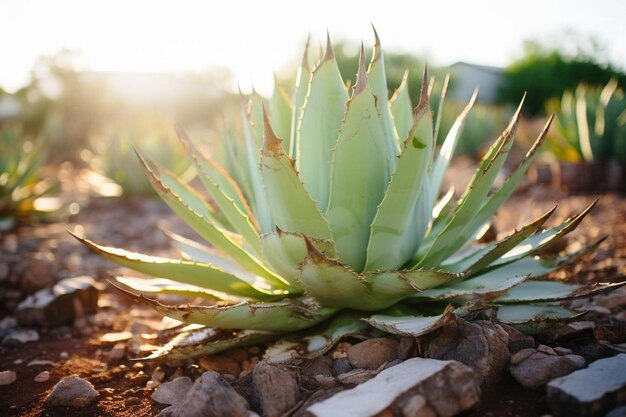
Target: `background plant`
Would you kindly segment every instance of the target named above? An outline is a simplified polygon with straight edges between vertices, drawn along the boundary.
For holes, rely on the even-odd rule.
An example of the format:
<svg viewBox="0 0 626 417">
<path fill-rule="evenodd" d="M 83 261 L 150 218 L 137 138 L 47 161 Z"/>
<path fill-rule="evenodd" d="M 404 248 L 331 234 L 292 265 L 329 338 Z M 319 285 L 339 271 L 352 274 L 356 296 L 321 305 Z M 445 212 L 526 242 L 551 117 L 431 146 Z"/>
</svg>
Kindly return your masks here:
<svg viewBox="0 0 626 417">
<path fill-rule="evenodd" d="M 43 197 L 53 191 L 56 182 L 51 179 L 42 179 L 40 171 L 46 158 L 47 150 L 45 141 L 40 138 L 31 140 L 26 138 L 19 125 L 12 123 L 0 125 L 0 178 L 0 229 L 6 230 L 12 227 L 16 220 L 24 220 L 44 216 L 59 207 L 44 204 Z"/>
<path fill-rule="evenodd" d="M 154 117 L 143 115 L 132 123 L 119 122 L 100 129 L 99 133 L 91 136 L 90 141 L 94 156 L 90 161 L 92 167 L 97 171 L 117 183 L 122 188 L 124 195 L 154 195 L 155 191 L 145 174 L 142 166 L 135 155 L 134 146 L 144 154 L 158 161 L 165 167 L 188 181 L 192 178 L 194 172 L 188 172 L 192 164 L 184 157 L 185 149 L 181 142 L 177 139 L 175 130 L 171 124 Z"/>
<path fill-rule="evenodd" d="M 556 134 L 548 149 L 560 160 L 572 162 L 605 162 L 613 160 L 626 164 L 626 99 L 623 91 L 618 85 L 617 79 L 613 79 L 602 88 L 579 84 L 574 91 L 566 91 L 560 100 L 553 100 L 548 103 L 547 110 L 555 114 Z"/>
</svg>

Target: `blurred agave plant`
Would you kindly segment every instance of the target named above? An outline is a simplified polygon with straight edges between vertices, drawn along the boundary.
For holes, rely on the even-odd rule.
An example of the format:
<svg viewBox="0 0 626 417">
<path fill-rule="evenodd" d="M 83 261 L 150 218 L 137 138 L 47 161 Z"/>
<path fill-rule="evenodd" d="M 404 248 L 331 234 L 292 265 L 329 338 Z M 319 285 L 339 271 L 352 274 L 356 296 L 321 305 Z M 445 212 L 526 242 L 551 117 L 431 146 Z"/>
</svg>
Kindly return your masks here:
<svg viewBox="0 0 626 417">
<path fill-rule="evenodd" d="M 268 103 L 254 94 L 243 114 L 243 142 L 225 136 L 229 171 L 211 157 L 203 156 L 181 132 L 202 181 L 217 210 L 179 178 L 150 161 L 143 162 L 157 192 L 197 233 L 222 252 L 173 234 L 173 241 L 186 259 L 167 259 L 104 246 L 80 238 L 86 246 L 121 265 L 160 278 L 148 280 L 119 276 L 114 283 L 140 302 L 148 304 L 165 315 L 189 324 L 170 342 L 150 355 L 149 359 L 186 357 L 213 353 L 238 345 L 273 341 L 266 353 L 268 360 L 285 360 L 324 353 L 343 337 L 381 331 L 397 335 L 420 336 L 452 321 L 457 316 L 486 315 L 530 331 L 555 320 L 567 320 L 581 313 L 550 302 L 591 293 L 599 289 L 545 279 L 546 275 L 594 250 L 600 242 L 549 260 L 538 257 L 539 251 L 574 230 L 591 208 L 553 228 L 541 229 L 554 209 L 499 241 L 481 245 L 475 241 L 491 217 L 516 188 L 543 141 L 550 121 L 517 169 L 497 189 L 491 190 L 513 143 L 520 110 L 485 155 L 464 193 L 457 202 L 450 191 L 438 200 L 443 177 L 456 147 L 460 130 L 474 100 L 460 113 L 438 153 L 435 144 L 438 121 L 432 119 L 426 70 L 419 102 L 413 111 L 405 84 L 388 100 L 382 51 L 377 37 L 369 69 L 362 54 L 356 79 L 350 95 L 337 67 L 330 41 L 320 62 L 310 71 L 306 54 L 290 99 L 279 86 Z M 220 298 L 215 305 L 165 305 L 154 298 L 163 292 Z"/>
<path fill-rule="evenodd" d="M 580 84 L 575 91 L 566 91 L 560 100 L 553 100 L 548 103 L 548 110 L 555 113 L 556 117 L 557 136 L 550 143 L 549 150 L 560 160 L 572 162 L 607 162 L 612 160 L 622 163 L 626 163 L 626 98 L 616 79 L 612 79 L 604 88 L 593 88 Z"/>
<path fill-rule="evenodd" d="M 55 201 L 44 201 L 44 196 L 53 190 L 56 183 L 50 179 L 40 179 L 39 172 L 45 158 L 45 143 L 41 140 L 35 141 L 25 140 L 18 126 L 5 126 L 0 131 L 0 230 L 6 230 L 13 227 L 16 220 L 41 216 L 49 214 L 59 208 L 59 204 Z"/>
<path fill-rule="evenodd" d="M 127 195 L 154 195 L 155 191 L 149 180 L 145 175 L 141 164 L 137 159 L 132 147 L 135 146 L 142 150 L 145 154 L 159 161 L 177 175 L 181 176 L 187 181 L 193 180 L 193 170 L 190 170 L 192 164 L 181 156 L 185 154 L 184 146 L 175 138 L 174 131 L 171 126 L 152 117 L 144 116 L 127 125 L 120 123 L 108 126 L 90 138 L 91 146 L 96 156 L 91 161 L 91 165 L 94 170 L 112 180 L 122 189 L 117 191 Z"/>
</svg>

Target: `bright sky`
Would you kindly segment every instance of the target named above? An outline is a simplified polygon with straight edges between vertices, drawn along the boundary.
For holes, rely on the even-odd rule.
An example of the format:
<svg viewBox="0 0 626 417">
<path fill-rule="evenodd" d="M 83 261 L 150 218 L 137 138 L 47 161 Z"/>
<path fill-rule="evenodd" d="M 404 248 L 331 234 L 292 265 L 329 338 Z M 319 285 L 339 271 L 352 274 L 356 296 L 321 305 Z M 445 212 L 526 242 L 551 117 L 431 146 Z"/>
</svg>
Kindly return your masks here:
<svg viewBox="0 0 626 417">
<path fill-rule="evenodd" d="M 261 93 L 271 90 L 273 72 L 301 54 L 303 43 L 309 33 L 316 39 L 324 39 L 327 28 L 334 40 L 347 39 L 368 43 L 374 42 L 370 22 L 376 26 L 384 49 L 426 54 L 433 65 L 449 64 L 460 60 L 489 65 L 505 65 L 521 51 L 522 40 L 529 38 L 545 39 L 566 28 L 574 29 L 580 37 L 595 36 L 606 46 L 608 58 L 622 68 L 626 68 L 626 0 L 532 0 L 516 1 L 494 0 L 439 0 L 425 1 L 319 0 L 310 1 L 246 0 L 205 1 L 180 0 L 0 0 L 0 86 L 12 91 L 24 84 L 35 61 L 43 54 L 52 54 L 63 48 L 79 49 L 85 58 L 84 68 L 89 70 L 140 71 L 201 70 L 215 66 L 230 67 L 244 90 L 253 84 Z"/>
</svg>

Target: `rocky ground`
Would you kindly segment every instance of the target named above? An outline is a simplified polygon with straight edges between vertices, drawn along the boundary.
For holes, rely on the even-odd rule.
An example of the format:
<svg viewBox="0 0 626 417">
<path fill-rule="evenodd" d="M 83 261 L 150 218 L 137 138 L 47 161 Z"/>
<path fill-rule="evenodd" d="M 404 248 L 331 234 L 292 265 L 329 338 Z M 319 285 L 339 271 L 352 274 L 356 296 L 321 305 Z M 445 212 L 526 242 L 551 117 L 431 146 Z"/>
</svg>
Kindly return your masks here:
<svg viewBox="0 0 626 417">
<path fill-rule="evenodd" d="M 79 201 L 82 210 L 57 223 L 21 226 L 0 239 L 0 416 L 89 416 L 216 415 L 310 416 L 371 415 L 434 416 L 440 415 L 489 416 L 604 415 L 625 398 L 626 345 L 626 290 L 620 289 L 610 294 L 572 301 L 576 307 L 585 307 L 591 312 L 564 327 L 534 339 L 522 335 L 510 328 L 485 321 L 456 323 L 423 338 L 348 339 L 321 358 L 292 365 L 273 365 L 263 362 L 264 346 L 254 346 L 196 360 L 156 363 L 139 360 L 160 343 L 171 323 L 147 308 L 132 304 L 105 281 L 117 267 L 84 249 L 67 231 L 83 234 L 96 241 L 155 254 L 173 254 L 159 225 L 192 236 L 160 201 L 148 199 L 87 198 L 77 189 L 66 192 L 66 199 Z M 592 258 L 555 274 L 572 282 L 617 282 L 626 279 L 626 196 L 614 194 L 569 196 L 547 188 L 528 187 L 509 201 L 498 214 L 494 230 L 502 235 L 559 204 L 552 224 L 587 207 L 597 197 L 601 201 L 567 241 L 570 250 L 603 236 L 608 236 Z M 43 312 L 35 309 L 16 314 L 18 303 L 40 290 L 57 284 L 55 295 L 60 300 Z M 584 396 L 576 387 L 583 380 Z M 623 409 L 610 416 L 626 416 Z"/>
</svg>

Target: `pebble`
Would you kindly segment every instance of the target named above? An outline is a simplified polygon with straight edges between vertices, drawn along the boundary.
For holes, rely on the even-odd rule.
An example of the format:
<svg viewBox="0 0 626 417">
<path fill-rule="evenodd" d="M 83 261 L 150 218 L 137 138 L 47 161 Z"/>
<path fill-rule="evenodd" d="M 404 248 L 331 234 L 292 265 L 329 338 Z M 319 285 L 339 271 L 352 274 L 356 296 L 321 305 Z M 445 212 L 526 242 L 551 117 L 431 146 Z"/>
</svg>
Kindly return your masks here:
<svg viewBox="0 0 626 417">
<path fill-rule="evenodd" d="M 17 326 L 17 321 L 15 317 L 7 316 L 0 320 L 0 330 L 4 330 L 13 328 Z"/>
<path fill-rule="evenodd" d="M 347 351 L 347 357 L 352 367 L 366 369 L 377 369 L 383 364 L 394 360 L 398 358 L 398 342 L 387 338 L 373 338 L 361 342 L 350 347 Z"/>
<path fill-rule="evenodd" d="M 603 417 L 626 417 L 626 405 L 615 408 L 615 409 L 612 410 L 607 414 Z"/>
<path fill-rule="evenodd" d="M 242 371 L 241 364 L 231 357 L 227 356 L 219 355 L 213 355 L 208 357 L 203 357 L 199 359 L 198 364 L 206 371 L 214 371 L 219 373 L 223 375 L 230 375 L 238 377 Z"/>
<path fill-rule="evenodd" d="M 27 367 L 36 366 L 53 366 L 54 364 L 54 362 L 49 360 L 32 360 L 34 361 L 30 361 L 27 365 Z"/>
<path fill-rule="evenodd" d="M 193 385 L 193 381 L 188 377 L 184 376 L 176 378 L 171 381 L 163 383 L 152 393 L 151 398 L 155 401 L 162 404 L 175 405 L 179 404 L 182 401 Z"/>
<path fill-rule="evenodd" d="M 332 375 L 337 376 L 348 372 L 352 370 L 352 366 L 347 358 L 338 358 L 333 361 L 332 370 Z"/>
<path fill-rule="evenodd" d="M 132 333 L 127 331 L 123 331 L 125 332 L 113 332 L 107 333 L 103 335 L 99 338 L 100 341 L 104 343 L 115 343 L 129 340 L 132 336 Z"/>
<path fill-rule="evenodd" d="M 250 411 L 248 402 L 233 389 L 230 385 L 218 372 L 208 371 L 203 373 L 181 398 L 180 402 L 165 409 L 157 415 L 161 417 L 194 417 L 217 416 L 248 417 L 252 415 Z M 164 385 L 164 383 L 155 393 Z"/>
<path fill-rule="evenodd" d="M 555 353 L 559 355 L 560 356 L 564 356 L 566 355 L 573 354 L 573 350 L 562 347 L 555 347 L 554 349 Z"/>
<path fill-rule="evenodd" d="M 602 416 L 616 406 L 622 404 L 626 395 L 626 354 L 620 354 L 613 357 L 594 361 L 588 368 L 579 370 L 550 382 L 547 387 L 547 403 L 555 414 L 574 417 L 585 416 Z"/>
<path fill-rule="evenodd" d="M 508 345 L 509 335 L 502 327 L 489 321 L 481 320 L 470 322 L 460 319 L 458 321 L 421 338 L 420 345 L 424 357 L 445 360 L 456 360 L 474 369 L 481 382 L 489 384 L 496 382 L 504 376 L 511 357 Z"/>
<path fill-rule="evenodd" d="M 45 288 L 28 297 L 19 304 L 16 311 L 16 317 L 19 324 L 23 326 L 29 326 L 34 325 L 51 327 L 73 322 L 79 317 L 97 312 L 97 303 L 99 292 L 96 282 L 92 277 L 85 276 L 62 279 L 50 289 Z"/>
<path fill-rule="evenodd" d="M 500 327 L 506 331 L 509 337 L 507 346 L 511 354 L 513 354 L 523 349 L 535 347 L 535 341 L 533 337 L 524 334 L 515 328 L 511 326 L 500 323 Z"/>
<path fill-rule="evenodd" d="M 319 417 L 341 417 L 347 415 L 354 417 L 390 416 L 394 415 L 413 416 L 450 416 L 455 415 L 474 406 L 480 398 L 480 387 L 478 379 L 473 370 L 467 366 L 455 361 L 444 361 L 420 358 L 413 358 L 385 370 L 372 379 L 354 388 L 337 393 L 329 398 L 313 404 L 305 408 L 308 415 Z"/>
<path fill-rule="evenodd" d="M 511 359 L 511 364 L 509 370 L 514 379 L 527 390 L 535 390 L 542 387 L 551 380 L 570 373 L 586 365 L 583 357 L 576 355 L 572 355 L 558 356 L 556 353 L 550 354 L 533 349 L 524 349 L 514 355 Z"/>
<path fill-rule="evenodd" d="M 16 381 L 16 372 L 12 371 L 0 371 L 0 386 L 7 385 L 11 384 Z"/>
<path fill-rule="evenodd" d="M 76 376 L 70 376 L 64 378 L 56 384 L 48 396 L 46 397 L 45 402 L 48 406 L 68 406 L 78 408 L 83 407 L 95 401 L 99 394 L 90 382 Z"/>
<path fill-rule="evenodd" d="M 537 346 L 537 351 L 547 354 L 547 355 L 556 356 L 557 354 L 554 349 L 546 345 L 541 344 Z"/>
<path fill-rule="evenodd" d="M 53 285 L 57 280 L 57 264 L 47 259 L 30 259 L 20 281 L 20 287 L 27 293 L 32 293 Z"/>
<path fill-rule="evenodd" d="M 45 382 L 49 380 L 50 376 L 49 371 L 44 371 L 40 373 L 34 378 L 35 383 L 36 382 Z"/>
<path fill-rule="evenodd" d="M 358 385 L 363 383 L 371 379 L 377 375 L 381 370 L 359 369 L 355 369 L 345 373 L 340 374 L 337 378 L 342 384 L 347 385 Z"/>
<path fill-rule="evenodd" d="M 113 348 L 108 352 L 107 357 L 109 360 L 114 361 L 120 360 L 124 358 L 126 354 L 126 344 L 124 343 L 116 343 Z"/>
<path fill-rule="evenodd" d="M 253 371 L 253 381 L 254 387 L 260 399 L 261 408 L 265 417 L 277 417 L 281 416 L 296 405 L 300 398 L 299 386 L 295 374 L 285 370 L 277 366 L 261 361 L 257 365 Z"/>
<path fill-rule="evenodd" d="M 9 346 L 15 346 L 19 344 L 37 341 L 40 339 L 39 333 L 35 330 L 31 329 L 21 329 L 15 331 L 11 333 L 3 339 L 3 344 Z"/>
<path fill-rule="evenodd" d="M 59 359 L 64 360 L 69 359 L 69 353 L 64 351 L 59 354 Z"/>
<path fill-rule="evenodd" d="M 302 375 L 311 376 L 316 376 L 320 375 L 325 376 L 332 376 L 332 371 L 333 361 L 330 357 L 322 355 L 305 363 L 302 369 Z"/>
</svg>

